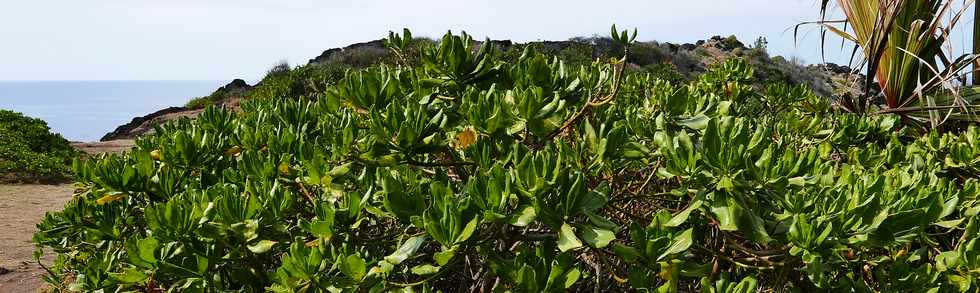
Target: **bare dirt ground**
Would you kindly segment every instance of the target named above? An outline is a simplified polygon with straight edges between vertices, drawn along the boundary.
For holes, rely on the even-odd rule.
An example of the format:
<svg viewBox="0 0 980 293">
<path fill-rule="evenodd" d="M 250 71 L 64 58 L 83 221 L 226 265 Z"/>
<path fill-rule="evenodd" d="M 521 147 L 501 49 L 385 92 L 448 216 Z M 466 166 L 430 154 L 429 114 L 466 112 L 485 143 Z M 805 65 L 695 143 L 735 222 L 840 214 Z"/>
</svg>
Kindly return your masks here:
<svg viewBox="0 0 980 293">
<path fill-rule="evenodd" d="M 134 140 L 124 139 L 126 140 L 116 140 L 101 142 L 73 142 L 72 146 L 78 150 L 90 155 L 94 155 L 104 153 L 119 153 L 128 150 L 134 146 Z"/>
<path fill-rule="evenodd" d="M 45 272 L 33 259 L 34 245 L 31 239 L 35 230 L 35 226 L 43 217 L 46 212 L 58 210 L 72 197 L 73 188 L 71 184 L 49 185 L 25 184 L 21 185 L 0 185 L 0 274 L 0 292 L 36 292 L 45 285 L 41 279 Z M 47 262 L 52 261 L 49 255 Z"/>
<path fill-rule="evenodd" d="M 66 202 L 72 198 L 73 190 L 71 183 L 53 185 L 37 184 L 0 184 L 0 293 L 37 292 L 47 287 L 42 278 L 46 272 L 32 259 L 35 248 L 32 238 L 38 224 L 47 212 L 61 210 Z M 119 153 L 129 149 L 133 146 L 133 140 L 116 140 L 118 141 L 83 143 L 72 143 L 75 148 L 90 155 L 108 152 Z M 49 252 L 43 260 L 49 265 L 54 258 Z"/>
</svg>

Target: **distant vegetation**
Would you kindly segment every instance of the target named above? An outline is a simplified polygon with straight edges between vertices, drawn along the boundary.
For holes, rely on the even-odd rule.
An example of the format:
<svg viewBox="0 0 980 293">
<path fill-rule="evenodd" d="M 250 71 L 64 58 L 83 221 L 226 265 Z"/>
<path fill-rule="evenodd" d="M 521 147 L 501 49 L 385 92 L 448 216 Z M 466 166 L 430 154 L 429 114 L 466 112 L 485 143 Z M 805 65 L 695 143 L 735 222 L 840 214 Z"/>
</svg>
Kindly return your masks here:
<svg viewBox="0 0 980 293">
<path fill-rule="evenodd" d="M 236 79 L 230 83 L 216 90 L 211 95 L 195 98 L 188 102 L 185 107 L 189 109 L 202 109 L 208 106 L 225 102 L 232 98 L 245 96 L 252 88 L 244 80 Z M 288 64 L 284 70 L 288 72 Z"/>
<path fill-rule="evenodd" d="M 74 168 L 81 190 L 63 210 L 46 216 L 34 238 L 40 248 L 58 254 L 48 280 L 59 289 L 79 291 L 410 292 L 418 291 L 539 292 L 775 292 L 977 292 L 980 273 L 980 129 L 973 127 L 947 132 L 885 113 L 852 113 L 810 90 L 786 60 L 764 65 L 764 42 L 747 49 L 731 37 L 682 46 L 635 42 L 635 35 L 613 29 L 611 38 L 522 46 L 474 41 L 467 35 L 446 34 L 439 42 L 413 39 L 408 31 L 388 36 L 385 50 L 337 51 L 306 66 L 274 72 L 253 90 L 238 112 L 211 106 L 195 120 L 180 119 L 139 140 L 132 152 L 76 162 Z M 329 59 L 365 52 L 363 63 L 331 63 Z M 704 67 L 704 58 L 737 50 L 742 52 Z"/>
<path fill-rule="evenodd" d="M 833 84 L 832 75 L 819 68 L 806 66 L 779 56 L 772 57 L 767 53 L 765 40 L 760 38 L 751 47 L 747 47 L 734 36 L 713 38 L 693 44 L 675 44 L 655 42 L 638 42 L 632 45 L 626 70 L 631 73 L 644 73 L 673 82 L 684 82 L 692 80 L 707 71 L 711 64 L 718 63 L 730 58 L 741 58 L 755 68 L 758 80 L 808 86 L 820 95 L 829 97 L 838 89 L 852 85 Z M 399 62 L 398 57 L 379 40 L 328 50 L 305 65 L 293 67 L 283 61 L 270 68 L 265 76 L 253 89 L 231 92 L 219 90 L 208 96 L 195 98 L 184 106 L 191 109 L 200 109 L 213 104 L 220 104 L 230 98 L 307 97 L 312 98 L 321 93 L 329 85 L 343 78 L 346 70 L 361 69 L 382 64 L 392 66 Z M 569 67 L 575 68 L 622 55 L 624 49 L 608 37 L 578 37 L 565 41 L 546 41 L 523 43 L 514 43 L 508 40 L 495 40 L 489 41 L 499 52 L 498 59 L 507 62 L 516 62 L 526 48 L 533 48 L 540 53 L 557 58 Z M 404 56 L 411 65 L 420 65 L 419 55 L 409 53 Z M 420 44 L 436 44 L 430 38 L 413 38 L 413 42 Z"/>
<path fill-rule="evenodd" d="M 69 175 L 69 164 L 77 152 L 69 144 L 69 142 L 58 134 L 51 133 L 49 128 L 45 122 L 39 119 L 27 117 L 19 113 L 6 110 L 0 110 L 0 182 L 21 181 L 31 182 L 36 181 L 58 181 L 66 179 Z"/>
<path fill-rule="evenodd" d="M 184 107 L 191 109 L 201 109 L 214 104 L 216 99 L 212 98 L 212 96 L 204 96 L 200 97 L 194 98 L 187 102 Z"/>
</svg>

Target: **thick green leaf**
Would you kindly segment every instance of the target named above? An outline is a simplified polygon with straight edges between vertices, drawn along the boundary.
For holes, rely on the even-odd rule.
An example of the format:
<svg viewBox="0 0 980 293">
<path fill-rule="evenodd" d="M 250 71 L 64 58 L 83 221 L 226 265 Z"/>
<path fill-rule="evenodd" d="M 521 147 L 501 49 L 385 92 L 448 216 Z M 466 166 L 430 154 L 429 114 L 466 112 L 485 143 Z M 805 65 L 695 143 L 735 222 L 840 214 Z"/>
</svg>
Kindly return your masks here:
<svg viewBox="0 0 980 293">
<path fill-rule="evenodd" d="M 308 222 L 306 221 L 301 221 L 300 226 L 306 231 L 316 236 L 321 238 L 325 238 L 329 239 L 333 234 L 332 227 L 332 223 L 328 221 L 313 220 Z"/>
<path fill-rule="evenodd" d="M 627 246 L 617 243 L 613 243 L 611 247 L 614 253 L 625 261 L 629 263 L 633 263 L 642 257 L 641 253 L 635 248 Z"/>
<path fill-rule="evenodd" d="M 676 227 L 681 225 L 686 222 L 691 212 L 697 209 L 702 205 L 703 201 L 699 200 L 695 200 L 697 201 L 692 202 L 688 207 L 676 215 L 668 222 L 667 222 L 665 226 L 670 227 Z"/>
<path fill-rule="evenodd" d="M 128 247 L 127 252 L 130 262 L 134 265 L 146 268 L 151 268 L 157 263 L 156 255 L 156 251 L 160 242 L 154 238 L 150 237 L 151 238 L 140 239 L 135 242 L 135 246 Z"/>
<path fill-rule="evenodd" d="M 399 264 L 404 261 L 410 257 L 423 245 L 427 237 L 423 236 L 416 236 L 407 240 L 393 253 L 385 257 L 385 261 L 395 265 Z"/>
<path fill-rule="evenodd" d="M 665 252 L 658 257 L 658 261 L 664 259 L 668 256 L 680 253 L 686 251 L 693 243 L 693 227 L 692 229 L 688 229 L 673 238 L 670 245 Z"/>
<path fill-rule="evenodd" d="M 536 218 L 536 212 L 533 206 L 526 205 L 525 206 L 519 207 L 514 215 L 511 216 L 508 222 L 512 225 L 519 227 L 524 227 L 528 225 L 533 222 Z"/>
<path fill-rule="evenodd" d="M 610 242 L 616 239 L 615 233 L 613 231 L 602 229 L 597 227 L 589 226 L 582 226 L 581 233 L 582 239 L 591 246 L 597 248 L 603 248 L 607 246 Z"/>
<path fill-rule="evenodd" d="M 341 263 L 341 269 L 344 274 L 355 281 L 359 282 L 363 279 L 366 274 L 366 269 L 365 262 L 362 258 L 355 254 L 352 254 L 343 259 Z"/>
<path fill-rule="evenodd" d="M 455 243 L 461 243 L 467 240 L 472 236 L 476 229 L 479 223 L 479 217 L 475 217 L 469 221 L 460 233 L 456 240 L 455 238 Z"/>
<path fill-rule="evenodd" d="M 572 227 L 565 222 L 561 227 L 558 237 L 558 246 L 559 250 L 563 252 L 581 247 L 582 245 L 581 241 L 576 236 L 574 231 Z"/>
<path fill-rule="evenodd" d="M 702 130 L 707 128 L 710 118 L 703 114 L 699 114 L 699 115 L 677 121 L 678 124 L 689 128 L 695 130 Z"/>
<path fill-rule="evenodd" d="M 278 243 L 277 241 L 267 240 L 262 240 L 252 245 L 248 245 L 248 249 L 252 252 L 257 254 L 261 254 L 269 251 L 272 247 Z"/>
<path fill-rule="evenodd" d="M 128 284 L 137 284 L 149 279 L 149 275 L 138 269 L 133 268 L 124 270 L 122 273 L 110 273 L 111 278 L 121 283 Z"/>
<path fill-rule="evenodd" d="M 411 271 L 413 274 L 420 275 L 429 275 L 437 273 L 440 269 L 440 267 L 429 265 L 431 264 L 421 264 L 423 265 L 419 265 L 412 267 Z"/>
<path fill-rule="evenodd" d="M 719 193 L 715 193 L 715 199 L 712 201 L 710 209 L 719 223 L 719 229 L 726 231 L 737 231 L 738 229 L 737 221 L 741 214 L 741 208 L 736 204 L 727 200 L 727 196 L 722 195 Z"/>
<path fill-rule="evenodd" d="M 743 279 L 732 289 L 731 293 L 749 293 L 756 292 L 757 281 L 754 277 L 748 276 Z"/>
<path fill-rule="evenodd" d="M 581 276 L 581 271 L 577 268 L 573 268 L 566 272 L 566 273 L 564 277 L 564 284 L 563 289 L 568 289 L 572 287 L 579 279 Z"/>
<path fill-rule="evenodd" d="M 451 249 L 450 249 L 438 252 L 433 254 L 433 258 L 437 263 L 440 266 L 444 266 L 449 263 L 449 262 L 455 255 L 455 248 Z"/>
</svg>

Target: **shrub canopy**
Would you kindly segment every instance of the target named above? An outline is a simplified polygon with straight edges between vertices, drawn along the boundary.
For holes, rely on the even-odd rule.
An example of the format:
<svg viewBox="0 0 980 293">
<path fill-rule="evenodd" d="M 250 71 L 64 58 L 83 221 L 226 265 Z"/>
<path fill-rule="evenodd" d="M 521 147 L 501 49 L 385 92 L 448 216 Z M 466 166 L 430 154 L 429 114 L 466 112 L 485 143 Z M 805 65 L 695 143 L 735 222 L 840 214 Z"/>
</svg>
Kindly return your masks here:
<svg viewBox="0 0 980 293">
<path fill-rule="evenodd" d="M 41 181 L 65 179 L 69 172 L 69 164 L 76 152 L 69 144 L 69 142 L 58 134 L 51 133 L 47 124 L 42 120 L 28 117 L 16 112 L 0 109 L 0 182 L 7 181 Z"/>
<path fill-rule="evenodd" d="M 413 290 L 474 291 L 618 291 L 648 289 L 661 291 L 750 292 L 758 290 L 842 291 L 976 290 L 980 256 L 976 243 L 980 132 L 975 127 L 961 133 L 910 133 L 892 116 L 861 116 L 839 113 L 805 88 L 777 84 L 753 89 L 753 70 L 737 59 L 723 63 L 688 84 L 679 85 L 623 70 L 625 57 L 572 68 L 555 58 L 527 50 L 514 62 L 500 62 L 492 46 L 476 47 L 468 36 L 447 34 L 439 43 L 418 45 L 420 65 L 378 66 L 352 71 L 311 99 L 254 96 L 238 114 L 210 107 L 196 121 L 182 120 L 162 127 L 155 135 L 141 138 L 130 153 L 76 162 L 73 169 L 84 190 L 60 212 L 47 215 L 34 238 L 41 248 L 59 254 L 49 281 L 73 289 L 208 291 L 223 290 L 292 292 Z M 631 39 L 615 32 L 613 40 L 627 46 Z M 411 46 L 393 34 L 390 45 Z"/>
</svg>

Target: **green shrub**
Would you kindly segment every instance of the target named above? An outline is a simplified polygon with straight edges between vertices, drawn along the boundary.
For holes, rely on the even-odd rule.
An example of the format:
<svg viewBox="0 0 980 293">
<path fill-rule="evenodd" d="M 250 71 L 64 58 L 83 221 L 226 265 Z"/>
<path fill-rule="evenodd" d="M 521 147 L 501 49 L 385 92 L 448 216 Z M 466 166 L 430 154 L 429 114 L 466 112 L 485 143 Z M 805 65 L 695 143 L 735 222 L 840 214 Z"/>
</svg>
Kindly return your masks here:
<svg viewBox="0 0 980 293">
<path fill-rule="evenodd" d="M 41 248 L 59 253 L 49 281 L 75 290 L 339 292 L 403 290 L 562 292 L 571 291 L 753 292 L 758 291 L 975 291 L 980 266 L 977 219 L 980 166 L 980 130 L 972 128 L 961 133 L 915 133 L 903 128 L 894 116 L 859 116 L 834 112 L 825 100 L 800 87 L 774 85 L 760 92 L 750 85 L 755 71 L 740 60 L 729 60 L 685 85 L 623 71 L 625 63 L 571 66 L 529 49 L 514 62 L 500 62 L 490 45 L 476 51 L 469 36 L 446 35 L 439 44 L 421 47 L 419 67 L 381 65 L 348 72 L 315 100 L 272 96 L 246 101 L 240 114 L 210 107 L 195 121 L 179 120 L 140 140 L 130 153 L 74 163 L 74 171 L 83 189 L 62 211 L 45 216 L 34 239 Z M 626 46 L 631 41 L 618 33 L 611 39 Z"/>
<path fill-rule="evenodd" d="M 731 35 L 723 39 L 722 43 L 725 47 L 735 49 L 733 48 L 738 48 L 743 47 L 743 44 L 739 41 L 735 35 Z"/>
<path fill-rule="evenodd" d="M 7 110 L 0 110 L 0 181 L 56 181 L 66 179 L 69 172 L 68 164 L 76 153 L 66 140 L 58 134 L 51 133 L 49 128 L 43 120 L 24 116 L 20 113 Z"/>
<path fill-rule="evenodd" d="M 555 53 L 550 53 L 546 51 L 542 52 L 546 54 L 553 54 L 571 66 L 576 67 L 589 65 L 598 57 L 594 55 L 594 47 L 586 43 L 572 43 L 574 44 Z"/>
<path fill-rule="evenodd" d="M 211 98 L 211 96 L 204 96 L 200 97 L 194 98 L 192 100 L 188 101 L 185 105 L 186 108 L 193 109 L 201 109 L 214 104 L 214 102 Z"/>
<path fill-rule="evenodd" d="M 268 75 L 247 94 L 247 98 L 281 98 L 288 97 L 297 98 L 304 97 L 311 98 L 325 91 L 328 85 L 333 83 L 342 78 L 345 72 L 352 67 L 337 63 L 318 63 L 298 67 L 287 72 L 279 74 L 272 74 Z"/>
<path fill-rule="evenodd" d="M 653 42 L 647 43 L 638 43 L 632 46 L 629 59 L 629 62 L 642 67 L 650 65 L 654 65 L 655 66 L 666 62 L 669 58 L 669 53 L 657 43 Z"/>
<path fill-rule="evenodd" d="M 645 73 L 651 74 L 652 79 L 659 79 L 667 81 L 673 83 L 680 83 L 685 81 L 686 79 L 676 68 L 673 64 L 669 63 L 653 63 L 641 67 L 639 71 Z"/>
<path fill-rule="evenodd" d="M 266 77 L 271 76 L 287 74 L 292 70 L 292 68 L 287 61 L 283 60 L 281 61 L 280 61 L 274 65 L 268 70 L 267 69 Z"/>
<path fill-rule="evenodd" d="M 591 43 L 591 39 L 581 38 L 574 38 L 566 42 L 551 42 L 547 41 L 541 42 L 532 42 L 524 44 L 516 44 L 497 54 L 497 59 L 506 62 L 515 62 L 524 54 L 526 50 L 533 50 L 545 55 L 553 56 L 564 62 L 566 66 L 575 68 L 589 65 L 601 56 L 595 56 L 596 47 Z"/>
</svg>

